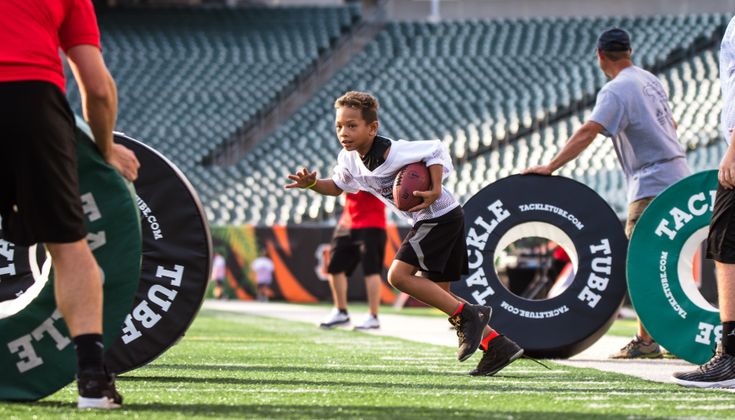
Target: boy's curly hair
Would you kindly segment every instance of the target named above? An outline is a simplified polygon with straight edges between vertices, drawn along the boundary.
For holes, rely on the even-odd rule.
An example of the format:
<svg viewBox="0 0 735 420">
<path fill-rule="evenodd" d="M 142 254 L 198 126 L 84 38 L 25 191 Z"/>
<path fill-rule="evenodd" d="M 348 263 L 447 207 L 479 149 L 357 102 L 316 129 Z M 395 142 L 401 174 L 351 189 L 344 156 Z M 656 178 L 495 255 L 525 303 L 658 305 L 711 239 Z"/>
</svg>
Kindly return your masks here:
<svg viewBox="0 0 735 420">
<path fill-rule="evenodd" d="M 335 101 L 335 109 L 338 109 L 342 107 L 347 107 L 360 110 L 363 118 L 367 123 L 371 123 L 377 121 L 379 104 L 377 98 L 370 94 L 365 92 L 353 91 L 349 91 Z"/>
</svg>

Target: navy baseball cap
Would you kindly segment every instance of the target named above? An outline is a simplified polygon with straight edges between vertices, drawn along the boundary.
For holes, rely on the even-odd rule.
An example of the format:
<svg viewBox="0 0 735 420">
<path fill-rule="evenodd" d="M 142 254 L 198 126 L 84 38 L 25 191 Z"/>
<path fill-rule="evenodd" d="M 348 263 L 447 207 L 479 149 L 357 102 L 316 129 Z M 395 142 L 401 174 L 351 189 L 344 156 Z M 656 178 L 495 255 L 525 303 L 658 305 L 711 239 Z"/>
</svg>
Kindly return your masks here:
<svg viewBox="0 0 735 420">
<path fill-rule="evenodd" d="M 630 35 L 625 30 L 618 28 L 613 28 L 605 31 L 600 35 L 597 41 L 597 49 L 604 51 L 626 51 L 631 49 Z"/>
</svg>

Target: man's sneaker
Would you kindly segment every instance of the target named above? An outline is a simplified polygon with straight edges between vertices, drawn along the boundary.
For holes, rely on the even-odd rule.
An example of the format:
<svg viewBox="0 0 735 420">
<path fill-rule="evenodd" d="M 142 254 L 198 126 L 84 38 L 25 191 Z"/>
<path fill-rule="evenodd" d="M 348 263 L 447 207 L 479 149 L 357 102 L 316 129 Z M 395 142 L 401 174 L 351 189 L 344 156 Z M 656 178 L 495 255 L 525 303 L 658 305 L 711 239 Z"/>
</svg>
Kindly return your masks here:
<svg viewBox="0 0 735 420">
<path fill-rule="evenodd" d="M 461 362 L 469 358 L 477 349 L 481 343 L 483 330 L 488 324 L 492 311 L 490 307 L 465 303 L 460 313 L 449 318 L 449 322 L 455 327 L 458 338 L 459 346 L 457 354 L 458 360 Z"/>
<path fill-rule="evenodd" d="M 519 345 L 510 339 L 503 335 L 499 335 L 490 342 L 488 350 L 484 352 L 482 357 L 476 368 L 468 373 L 472 376 L 491 376 L 499 371 L 523 355 L 524 351 Z"/>
<path fill-rule="evenodd" d="M 658 359 L 663 357 L 660 346 L 654 341 L 644 342 L 637 334 L 632 340 L 616 353 L 610 355 L 609 358 L 614 359 Z"/>
<path fill-rule="evenodd" d="M 379 329 L 380 325 L 379 321 L 377 317 L 371 314 L 367 314 L 359 325 L 357 325 L 353 328 L 356 330 L 360 330 Z"/>
<path fill-rule="evenodd" d="M 337 308 L 333 308 L 333 309 L 324 321 L 320 325 L 321 328 L 333 328 L 340 325 L 344 325 L 350 322 L 349 314 L 341 312 Z"/>
<path fill-rule="evenodd" d="M 78 408 L 83 409 L 89 408 L 98 409 L 113 409 L 121 407 L 123 398 L 116 390 L 115 383 L 115 376 L 104 371 L 93 371 L 89 372 L 82 372 L 77 375 L 77 383 L 79 395 L 78 402 Z"/>
<path fill-rule="evenodd" d="M 710 388 L 735 388 L 735 356 L 730 355 L 722 352 L 722 348 L 719 344 L 713 357 L 705 364 L 692 371 L 686 372 L 675 372 L 672 376 L 674 382 L 679 385 L 687 387 Z"/>
</svg>

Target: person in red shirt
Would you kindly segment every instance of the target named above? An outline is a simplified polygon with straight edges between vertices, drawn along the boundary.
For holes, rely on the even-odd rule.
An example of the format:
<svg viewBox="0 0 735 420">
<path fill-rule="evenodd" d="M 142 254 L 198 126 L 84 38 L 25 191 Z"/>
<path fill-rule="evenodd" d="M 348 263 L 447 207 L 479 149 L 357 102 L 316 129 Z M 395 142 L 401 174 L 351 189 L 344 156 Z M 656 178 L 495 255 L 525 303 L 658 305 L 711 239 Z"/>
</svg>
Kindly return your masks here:
<svg viewBox="0 0 735 420">
<path fill-rule="evenodd" d="M 385 204 L 369 192 L 361 191 L 354 194 L 346 194 L 344 210 L 335 230 L 328 267 L 329 282 L 335 307 L 325 320 L 319 325 L 323 328 L 331 328 L 350 323 L 347 307 L 347 279 L 361 261 L 364 274 L 369 312 L 360 324 L 356 325 L 354 329 L 376 329 L 380 327 L 378 316 L 386 238 L 386 225 Z"/>
<path fill-rule="evenodd" d="M 113 142 L 113 132 L 117 111 L 116 86 L 104 62 L 100 48 L 100 34 L 91 0 L 1 0 L 0 5 L 0 125 L 2 151 L 0 155 L 0 214 L 3 238 L 20 245 L 44 243 L 53 260 L 57 304 L 67 324 L 75 345 L 78 361 L 78 408 L 119 408 L 123 399 L 116 391 L 114 378 L 104 367 L 102 333 L 102 286 L 99 269 L 88 245 L 78 183 L 73 114 L 65 97 L 65 80 L 59 48 L 65 53 L 80 89 L 84 113 L 102 157 L 130 181 L 136 180 L 139 164 L 133 152 Z"/>
</svg>

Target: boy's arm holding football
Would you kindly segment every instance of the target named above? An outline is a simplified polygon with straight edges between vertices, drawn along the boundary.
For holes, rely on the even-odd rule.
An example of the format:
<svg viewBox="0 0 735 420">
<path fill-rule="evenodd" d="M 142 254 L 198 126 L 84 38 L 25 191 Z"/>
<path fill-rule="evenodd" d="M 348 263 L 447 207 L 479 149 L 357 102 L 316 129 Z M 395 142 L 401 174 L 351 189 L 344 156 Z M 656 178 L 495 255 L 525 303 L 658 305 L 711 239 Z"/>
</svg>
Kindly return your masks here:
<svg viewBox="0 0 735 420">
<path fill-rule="evenodd" d="M 407 211 L 414 212 L 427 208 L 441 196 L 442 190 L 443 164 L 434 164 L 428 167 L 431 181 L 431 189 L 426 191 L 414 191 L 413 196 L 423 197 L 423 202 Z"/>
</svg>

